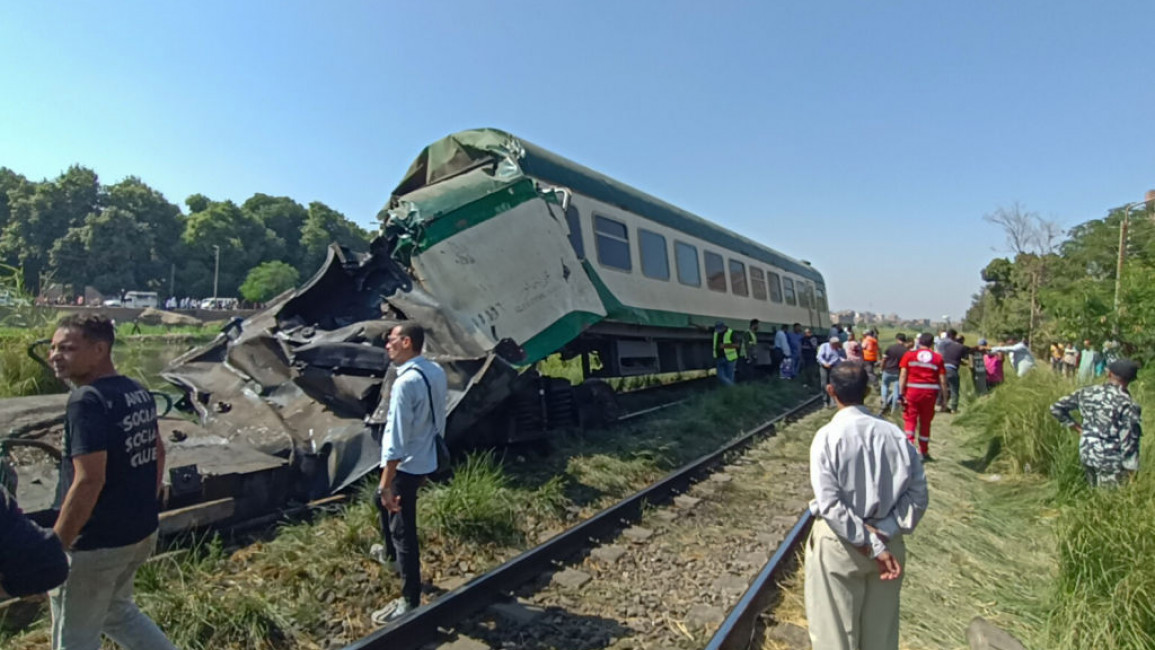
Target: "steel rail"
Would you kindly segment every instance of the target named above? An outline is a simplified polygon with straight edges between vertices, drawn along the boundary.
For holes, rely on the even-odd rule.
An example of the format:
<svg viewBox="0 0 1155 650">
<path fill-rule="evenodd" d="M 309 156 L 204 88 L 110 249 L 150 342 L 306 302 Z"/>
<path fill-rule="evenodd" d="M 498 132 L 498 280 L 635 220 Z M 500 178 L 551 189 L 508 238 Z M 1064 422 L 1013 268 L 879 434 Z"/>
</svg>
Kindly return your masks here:
<svg viewBox="0 0 1155 650">
<path fill-rule="evenodd" d="M 770 600 L 778 589 L 778 583 L 783 573 L 789 566 L 798 548 L 806 538 L 813 521 L 813 514 L 807 508 L 800 516 L 798 520 L 776 551 L 732 610 L 708 643 L 705 650 L 744 650 L 749 647 L 755 631 L 758 617 L 768 606 Z"/>
<path fill-rule="evenodd" d="M 344 650 L 412 650 L 430 642 L 439 640 L 440 628 L 449 628 L 546 571 L 555 569 L 557 564 L 601 540 L 610 538 L 626 525 L 639 520 L 645 505 L 668 502 L 675 494 L 688 488 L 692 480 L 719 463 L 730 453 L 743 448 L 762 435 L 773 433 L 778 423 L 804 412 L 820 400 L 821 395 L 815 395 L 783 413 L 736 437 L 722 447 L 691 462 L 660 480 L 575 526 L 438 598 L 434 601 L 407 614 L 394 623 L 378 630 L 347 646 Z"/>
<path fill-rule="evenodd" d="M 684 398 L 675 401 L 661 404 L 646 408 L 619 416 L 615 422 L 621 422 L 626 421 L 675 406 L 686 402 L 690 398 Z"/>
</svg>

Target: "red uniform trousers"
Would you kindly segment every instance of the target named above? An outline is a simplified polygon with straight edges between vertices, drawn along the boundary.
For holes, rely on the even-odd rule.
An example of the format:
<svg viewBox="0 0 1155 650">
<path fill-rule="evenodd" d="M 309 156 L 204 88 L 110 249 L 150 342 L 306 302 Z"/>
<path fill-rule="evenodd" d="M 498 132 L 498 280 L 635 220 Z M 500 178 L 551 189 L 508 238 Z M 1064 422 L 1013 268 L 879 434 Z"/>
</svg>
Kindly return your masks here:
<svg viewBox="0 0 1155 650">
<path fill-rule="evenodd" d="M 904 429 L 911 444 L 915 445 L 915 431 L 918 435 L 917 446 L 921 454 L 926 455 L 928 450 L 932 422 L 940 391 L 927 388 L 908 388 L 905 395 L 904 422 Z"/>
</svg>

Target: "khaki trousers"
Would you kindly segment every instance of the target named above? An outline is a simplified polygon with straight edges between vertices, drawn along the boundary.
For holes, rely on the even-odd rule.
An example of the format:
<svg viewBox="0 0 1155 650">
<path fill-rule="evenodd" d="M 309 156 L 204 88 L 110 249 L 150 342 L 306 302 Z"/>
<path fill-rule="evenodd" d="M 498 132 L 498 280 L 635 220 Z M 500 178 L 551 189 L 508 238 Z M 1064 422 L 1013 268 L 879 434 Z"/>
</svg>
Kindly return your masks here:
<svg viewBox="0 0 1155 650">
<path fill-rule="evenodd" d="M 836 535 L 820 516 L 813 525 L 805 550 L 805 598 L 810 637 L 814 650 L 897 650 L 899 642 L 899 594 L 905 571 L 905 547 L 900 535 L 891 539 L 886 546 L 903 567 L 903 576 L 895 580 L 881 581 L 876 562 Z"/>
</svg>

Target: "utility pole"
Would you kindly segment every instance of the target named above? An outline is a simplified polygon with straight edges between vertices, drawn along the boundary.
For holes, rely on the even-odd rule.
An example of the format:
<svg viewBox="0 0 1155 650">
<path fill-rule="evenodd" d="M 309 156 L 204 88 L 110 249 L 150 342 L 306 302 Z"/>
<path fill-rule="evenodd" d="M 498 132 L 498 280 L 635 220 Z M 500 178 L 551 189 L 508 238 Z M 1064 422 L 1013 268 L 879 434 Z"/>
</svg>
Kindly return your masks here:
<svg viewBox="0 0 1155 650">
<path fill-rule="evenodd" d="M 1129 218 L 1130 210 L 1133 204 L 1128 204 L 1124 209 L 1123 219 L 1120 228 L 1120 235 L 1113 303 L 1114 311 L 1117 315 L 1119 308 L 1119 301 L 1124 265 L 1126 254 L 1127 233 L 1129 224 Z"/>
<path fill-rule="evenodd" d="M 215 252 L 214 282 L 213 289 L 213 297 L 215 300 L 218 296 L 219 280 L 219 272 L 220 250 L 219 245 L 213 245 Z"/>
<path fill-rule="evenodd" d="M 1115 313 L 1118 314 L 1122 279 L 1126 254 L 1126 247 L 1130 213 L 1133 207 L 1144 205 L 1149 212 L 1155 204 L 1155 190 L 1147 192 L 1144 200 L 1130 203 L 1121 208 L 1123 212 L 1123 217 L 1120 229 L 1120 235 L 1113 304 Z"/>
<path fill-rule="evenodd" d="M 169 293 L 170 297 L 175 297 L 175 263 L 171 264 L 170 277 L 170 289 Z"/>
</svg>

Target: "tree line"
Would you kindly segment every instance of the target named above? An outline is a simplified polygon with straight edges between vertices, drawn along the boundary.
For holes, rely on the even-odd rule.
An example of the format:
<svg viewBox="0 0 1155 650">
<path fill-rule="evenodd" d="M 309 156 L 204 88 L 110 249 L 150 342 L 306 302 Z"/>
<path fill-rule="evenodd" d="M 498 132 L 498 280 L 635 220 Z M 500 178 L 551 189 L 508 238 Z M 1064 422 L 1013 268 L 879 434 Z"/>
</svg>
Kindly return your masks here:
<svg viewBox="0 0 1155 650">
<path fill-rule="evenodd" d="M 985 285 L 973 298 L 965 319 L 967 327 L 988 336 L 1028 338 L 1039 349 L 1051 342 L 1077 342 L 1090 338 L 1097 346 L 1108 340 L 1118 340 L 1124 347 L 1125 353 L 1141 359 L 1155 359 L 1155 214 L 1150 203 L 1130 211 L 1123 249 L 1122 275 L 1117 274 L 1122 226 L 1126 216 L 1122 209 L 1110 210 L 1106 216 L 1079 224 L 1065 233 L 1055 224 L 1018 204 L 999 209 L 984 218 L 1003 228 L 1011 255 L 992 260 L 981 272 Z"/>
<path fill-rule="evenodd" d="M 137 177 L 129 177 L 113 185 L 103 185 L 93 170 L 76 164 L 55 178 L 34 181 L 6 167 L 0 167 L 0 262 L 22 269 L 29 292 L 36 294 L 49 283 L 64 285 L 79 295 L 87 285 L 104 294 L 117 294 L 123 290 L 151 290 L 166 295 L 205 297 L 212 295 L 217 245 L 220 249 L 219 294 L 263 302 L 311 276 L 324 260 L 330 242 L 366 251 L 371 234 L 326 204 L 316 201 L 305 206 L 290 198 L 256 193 L 239 205 L 230 200 L 217 201 L 198 193 L 185 199 L 186 212 Z"/>
</svg>

